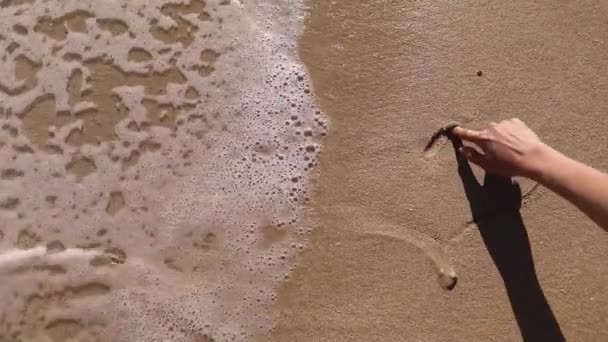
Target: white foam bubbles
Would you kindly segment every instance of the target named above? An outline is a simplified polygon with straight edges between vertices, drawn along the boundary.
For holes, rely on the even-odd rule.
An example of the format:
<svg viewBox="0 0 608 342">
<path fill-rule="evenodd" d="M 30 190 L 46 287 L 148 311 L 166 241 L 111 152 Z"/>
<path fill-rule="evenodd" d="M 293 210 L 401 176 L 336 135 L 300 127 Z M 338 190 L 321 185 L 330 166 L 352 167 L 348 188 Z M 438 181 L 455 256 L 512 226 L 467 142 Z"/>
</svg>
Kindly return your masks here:
<svg viewBox="0 0 608 342">
<path fill-rule="evenodd" d="M 7 49 L 0 67 L 3 77 L 0 98 L 3 104 L 0 155 L 4 168 L 18 170 L 0 180 L 0 190 L 9 197 L 0 212 L 3 221 L 0 250 L 12 261 L 14 248 L 27 251 L 40 246 L 53 246 L 7 270 L 13 277 L 0 290 L 17 298 L 0 323 L 0 336 L 19 336 L 24 340 L 44 340 L 69 332 L 64 338 L 96 336 L 102 340 L 121 341 L 246 340 L 273 327 L 270 307 L 276 299 L 276 289 L 289 275 L 295 253 L 301 249 L 314 222 L 305 205 L 311 193 L 311 178 L 327 127 L 326 119 L 315 106 L 305 70 L 297 58 L 295 43 L 301 29 L 302 11 L 299 1 L 256 2 L 179 0 L 131 1 L 68 1 L 59 3 L 33 0 L 3 2 L 0 47 Z M 10 195 L 19 199 L 18 203 L 8 202 Z M 18 327 L 24 322 L 27 332 Z"/>
</svg>

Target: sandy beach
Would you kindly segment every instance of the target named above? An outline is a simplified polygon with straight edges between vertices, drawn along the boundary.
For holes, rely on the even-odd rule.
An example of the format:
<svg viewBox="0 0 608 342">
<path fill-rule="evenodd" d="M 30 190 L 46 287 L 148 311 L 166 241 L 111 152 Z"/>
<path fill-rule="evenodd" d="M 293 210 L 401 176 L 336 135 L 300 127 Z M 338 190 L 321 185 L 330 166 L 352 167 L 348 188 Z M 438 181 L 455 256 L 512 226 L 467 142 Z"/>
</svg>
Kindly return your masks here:
<svg viewBox="0 0 608 342">
<path fill-rule="evenodd" d="M 514 285 L 536 289 L 519 296 L 508 291 L 476 226 L 469 223 L 472 215 L 457 170 L 453 149 L 449 144 L 425 154 L 423 148 L 436 130 L 454 121 L 477 129 L 487 123 L 517 116 L 529 124 L 546 141 L 565 153 L 606 170 L 608 87 L 606 48 L 608 7 L 602 2 L 588 1 L 566 4 L 547 1 L 484 2 L 388 1 L 310 1 L 306 30 L 300 41 L 300 53 L 313 78 L 314 92 L 331 120 L 331 129 L 324 146 L 314 205 L 322 217 L 320 227 L 313 233 L 311 247 L 300 256 L 294 274 L 279 296 L 281 322 L 272 340 L 289 341 L 516 341 L 535 332 L 521 330 L 517 320 L 526 321 L 525 310 L 533 312 L 540 294 L 534 281 Z M 606 247 L 608 235 L 565 201 L 528 181 L 521 182 L 525 197 L 521 213 L 528 236 L 538 283 L 565 339 L 576 341 L 599 341 L 607 338 Z M 437 278 L 437 259 L 456 273 L 458 282 L 452 291 L 442 289 Z M 489 229 L 514 229 L 499 218 L 488 223 Z M 525 246 L 514 244 L 508 254 L 525 254 Z M 559 339 L 559 333 L 546 331 L 545 340 Z M 532 319 L 540 327 L 548 311 Z M 535 272 L 523 266 L 520 274 Z M 480 181 L 484 173 L 474 169 Z"/>
<path fill-rule="evenodd" d="M 489 176 L 455 156 L 452 144 L 440 129 L 456 123 L 474 128 L 512 117 L 522 118 L 548 143 L 565 154 L 608 171 L 608 44 L 608 4 L 604 1 L 506 1 L 150 0 L 76 1 L 0 0 L 0 279 L 0 342 L 66 342 L 375 341 L 608 341 L 608 235 L 567 202 L 532 181 L 519 179 L 519 186 Z"/>
</svg>

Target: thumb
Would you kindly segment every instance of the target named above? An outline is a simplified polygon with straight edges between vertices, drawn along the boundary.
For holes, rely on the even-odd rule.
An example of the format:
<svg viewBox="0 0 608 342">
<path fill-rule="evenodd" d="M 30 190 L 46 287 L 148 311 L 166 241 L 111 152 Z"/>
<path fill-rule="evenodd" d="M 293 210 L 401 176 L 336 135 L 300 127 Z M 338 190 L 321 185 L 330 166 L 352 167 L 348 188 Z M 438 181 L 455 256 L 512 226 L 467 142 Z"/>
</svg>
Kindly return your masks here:
<svg viewBox="0 0 608 342">
<path fill-rule="evenodd" d="M 471 147 L 465 146 L 463 146 L 460 150 L 467 160 L 468 160 L 472 163 L 477 165 L 485 170 L 489 167 L 488 161 L 485 155 L 479 152 L 475 149 Z"/>
</svg>

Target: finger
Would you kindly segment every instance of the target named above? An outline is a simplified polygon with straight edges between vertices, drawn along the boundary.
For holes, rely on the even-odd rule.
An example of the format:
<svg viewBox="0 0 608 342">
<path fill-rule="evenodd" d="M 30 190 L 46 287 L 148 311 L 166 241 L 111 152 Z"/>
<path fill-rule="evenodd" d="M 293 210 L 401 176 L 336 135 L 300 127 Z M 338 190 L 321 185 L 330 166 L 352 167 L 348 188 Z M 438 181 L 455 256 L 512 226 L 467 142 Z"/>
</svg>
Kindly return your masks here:
<svg viewBox="0 0 608 342">
<path fill-rule="evenodd" d="M 455 136 L 463 140 L 468 141 L 475 142 L 479 142 L 483 140 L 482 133 L 479 131 L 472 130 L 470 129 L 466 129 L 459 126 L 458 126 L 454 128 L 453 127 L 452 134 Z"/>
<path fill-rule="evenodd" d="M 485 155 L 480 153 L 474 148 L 467 146 L 463 146 L 461 150 L 466 159 L 475 164 L 479 166 L 485 170 L 488 166 L 488 161 Z"/>
</svg>

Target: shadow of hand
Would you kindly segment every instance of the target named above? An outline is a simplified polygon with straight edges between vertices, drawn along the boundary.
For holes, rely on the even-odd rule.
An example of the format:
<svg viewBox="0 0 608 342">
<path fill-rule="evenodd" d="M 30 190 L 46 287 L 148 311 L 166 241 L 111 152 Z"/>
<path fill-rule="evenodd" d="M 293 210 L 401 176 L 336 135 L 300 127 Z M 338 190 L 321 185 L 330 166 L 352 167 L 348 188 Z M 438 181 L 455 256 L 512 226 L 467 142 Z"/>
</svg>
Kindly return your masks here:
<svg viewBox="0 0 608 342">
<path fill-rule="evenodd" d="M 564 341 L 564 337 L 539 283 L 536 274 L 528 236 L 520 212 L 522 202 L 521 197 L 521 190 L 518 184 L 507 178 L 486 173 L 483 186 L 476 179 L 468 162 L 457 150 L 463 145 L 461 141 L 452 137 L 452 142 L 455 148 L 459 174 L 462 181 L 467 199 L 470 205 L 472 216 L 472 222 L 477 225 L 484 243 L 504 282 L 512 308 L 524 341 Z"/>
</svg>

